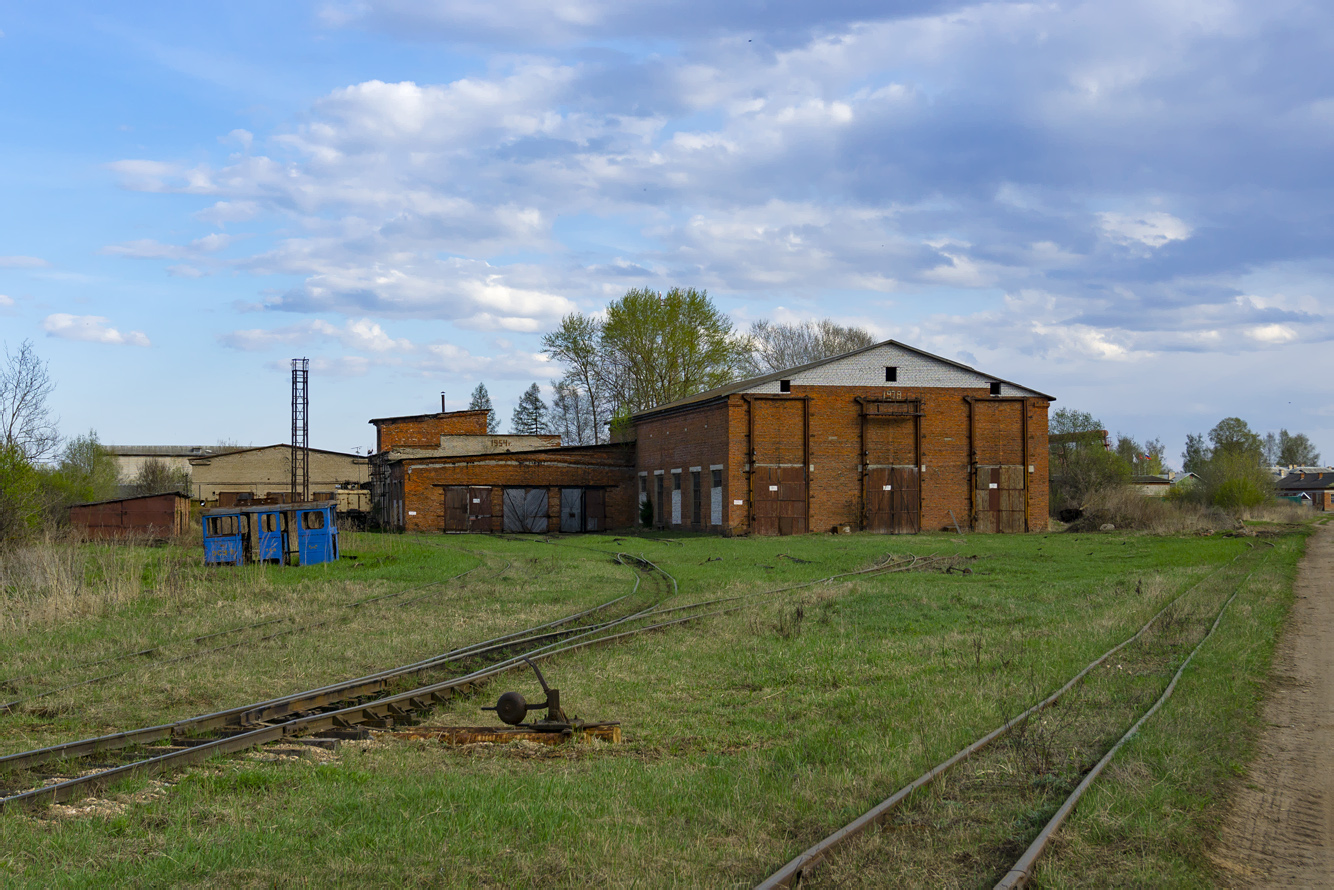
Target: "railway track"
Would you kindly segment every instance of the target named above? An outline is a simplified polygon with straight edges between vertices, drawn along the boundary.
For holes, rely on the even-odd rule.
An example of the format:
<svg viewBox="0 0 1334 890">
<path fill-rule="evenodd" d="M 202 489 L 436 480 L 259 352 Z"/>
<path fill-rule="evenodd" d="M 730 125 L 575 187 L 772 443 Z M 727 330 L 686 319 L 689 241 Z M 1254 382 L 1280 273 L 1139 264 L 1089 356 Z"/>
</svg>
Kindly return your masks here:
<svg viewBox="0 0 1334 890">
<path fill-rule="evenodd" d="M 17 753 L 0 758 L 0 809 L 20 804 L 63 801 L 129 775 L 152 775 L 285 738 L 365 727 L 383 727 L 397 721 L 405 721 L 528 661 L 537 661 L 742 609 L 793 590 L 847 578 L 905 571 L 934 563 L 933 558 L 900 557 L 861 569 L 754 593 L 678 604 L 679 587 L 675 577 L 644 557 L 589 547 L 636 571 L 631 592 L 560 619 L 440 654 L 421 661 L 336 684 L 179 721 Z M 458 674 L 412 687 L 427 675 L 458 670 Z"/>
<path fill-rule="evenodd" d="M 1254 561 L 1255 550 L 1240 555 L 1181 592 L 1133 634 L 1089 663 L 1056 691 L 919 776 L 864 813 L 799 854 L 757 886 L 757 890 L 795 886 L 827 877 L 816 869 L 824 863 L 830 882 L 841 886 L 868 880 L 882 884 L 884 875 L 872 876 L 877 854 L 870 829 L 891 824 L 904 835 L 931 823 L 930 804 L 922 803 L 923 812 L 910 817 L 901 816 L 922 789 L 944 783 L 966 764 L 994 753 L 1002 740 L 1032 747 L 1032 739 L 1021 738 L 1039 714 L 1086 693 L 1088 681 L 1100 668 L 1125 690 L 1132 688 L 1131 673 L 1162 678 L 1173 665 L 1176 669 L 1165 685 L 1156 685 L 1151 694 L 1136 693 L 1131 727 L 1123 732 L 1127 720 L 1110 732 L 1107 727 L 1082 727 L 1079 741 L 1043 740 L 1043 744 L 1066 745 L 1080 757 L 1078 785 L 1056 806 L 1029 799 L 1025 806 L 1054 812 L 1041 828 L 1018 842 L 1024 854 L 997 869 L 987 867 L 986 859 L 938 840 L 940 847 L 923 855 L 929 858 L 952 858 L 966 863 L 971 873 L 941 883 L 975 883 L 1001 876 L 995 886 L 1009 890 L 1027 885 L 1036 863 L 1079 800 L 1119 750 L 1169 698 L 1187 667 L 1219 626 L 1227 610 L 1260 565 L 1254 565 L 1220 594 L 1204 585 L 1246 555 Z M 975 776 L 940 797 L 951 806 L 952 823 L 985 818 L 986 805 L 979 802 L 970 811 L 967 795 L 995 795 L 997 783 L 977 782 Z M 1122 718 L 1131 706 L 1114 695 L 1088 692 L 1085 704 L 1074 708 L 1079 720 Z M 1015 846 L 1014 839 L 989 852 L 991 862 Z M 1013 782 L 1010 792 L 1021 793 L 1034 782 Z M 1088 763 L 1087 751 L 1096 747 L 1102 753 L 1095 763 Z M 1176 644 L 1166 642 L 1169 637 L 1189 638 L 1197 631 L 1199 638 Z M 1146 669 L 1136 672 L 1122 670 L 1127 663 Z M 1115 672 L 1109 671 L 1114 656 L 1120 656 Z M 1191 602 L 1201 591 L 1205 602 Z M 1156 629 L 1160 639 L 1149 639 Z M 1097 710 L 1106 703 L 1106 715 Z"/>
<path fill-rule="evenodd" d="M 632 592 L 556 620 L 374 674 L 269 700 L 164 724 L 56 745 L 0 757 L 0 808 L 23 802 L 58 802 L 129 774 L 148 775 L 291 736 L 405 721 L 520 664 L 524 658 L 537 659 L 696 619 L 697 614 L 667 621 L 644 621 L 676 591 L 676 579 L 650 563 L 621 553 L 616 559 L 636 571 Z M 426 674 L 461 671 L 449 678 L 416 686 Z M 623 610 L 628 601 L 640 603 L 635 609 Z M 618 628 L 634 625 L 628 633 Z"/>
</svg>

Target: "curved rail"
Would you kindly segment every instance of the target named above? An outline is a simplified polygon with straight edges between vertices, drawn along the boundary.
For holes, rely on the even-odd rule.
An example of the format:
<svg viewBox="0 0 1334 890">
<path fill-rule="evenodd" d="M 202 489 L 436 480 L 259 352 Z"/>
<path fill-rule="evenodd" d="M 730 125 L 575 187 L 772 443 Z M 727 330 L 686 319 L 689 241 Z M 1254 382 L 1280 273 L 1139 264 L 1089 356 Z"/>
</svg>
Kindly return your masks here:
<svg viewBox="0 0 1334 890">
<path fill-rule="evenodd" d="M 288 719 L 156 756 L 1 798 L 0 808 L 26 802 L 66 800 L 78 792 L 132 774 L 153 775 L 180 765 L 198 762 L 218 754 L 230 753 L 289 736 L 406 716 L 450 699 L 459 689 L 468 689 L 521 663 L 526 658 L 536 660 L 703 618 L 705 614 L 693 615 L 610 635 L 598 636 L 600 630 L 644 618 L 658 603 L 628 616 L 593 626 L 597 629 L 571 628 L 572 637 L 534 649 L 458 677 L 364 703 L 315 714 L 305 713 L 293 707 L 297 702 L 289 699 Z M 75 742 L 0 758 L 0 767 L 27 768 L 52 760 L 76 757 L 161 740 L 187 730 L 216 728 L 219 717 L 235 721 L 242 713 L 251 718 L 262 716 L 253 706 L 171 724 Z M 557 622 L 502 637 L 490 649 L 511 647 L 517 638 Z M 565 623 L 606 607 L 608 603 L 559 620 Z M 462 651 L 461 657 L 479 654 L 481 643 Z M 677 584 L 670 574 L 653 565 L 655 572 Z M 300 702 L 309 707 L 309 696 Z M 347 691 L 347 683 L 335 687 Z M 625 596 L 609 602 L 620 602 Z"/>
<path fill-rule="evenodd" d="M 555 633 L 543 633 L 612 607 L 633 596 L 641 587 L 642 577 L 637 573 L 633 591 L 598 605 L 546 623 L 452 650 L 423 660 L 318 688 L 157 726 L 76 741 L 0 757 L 0 768 L 26 768 L 50 761 L 150 743 L 174 736 L 212 731 L 279 719 L 382 692 L 394 681 L 451 663 L 559 635 L 586 635 L 590 630 L 584 626 Z M 595 626 L 600 628 L 640 618 L 659 603 L 655 603 L 628 616 Z"/>
</svg>

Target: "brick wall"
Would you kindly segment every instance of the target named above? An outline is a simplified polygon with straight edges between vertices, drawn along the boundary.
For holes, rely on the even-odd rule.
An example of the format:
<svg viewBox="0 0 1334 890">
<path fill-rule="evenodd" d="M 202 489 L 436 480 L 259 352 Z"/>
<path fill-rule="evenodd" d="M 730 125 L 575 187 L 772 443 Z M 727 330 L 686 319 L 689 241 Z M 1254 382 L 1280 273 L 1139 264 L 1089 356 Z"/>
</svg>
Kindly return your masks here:
<svg viewBox="0 0 1334 890">
<path fill-rule="evenodd" d="M 476 411 L 460 411 L 429 415 L 421 415 L 371 420 L 377 431 L 377 452 L 403 447 L 416 448 L 439 447 L 441 436 L 462 435 L 486 436 L 488 411 Z"/>
<path fill-rule="evenodd" d="M 506 455 L 480 455 L 410 459 L 396 462 L 389 468 L 389 527 L 434 534 L 444 530 L 444 487 L 461 485 L 491 488 L 492 532 L 503 531 L 503 491 L 504 487 L 548 488 L 549 529 L 553 534 L 559 530 L 560 487 L 594 487 L 606 489 L 607 528 L 625 528 L 638 524 L 633 445 L 608 445 Z M 402 500 L 401 511 L 394 509 L 395 500 Z M 392 515 L 401 512 L 401 518 Z"/>
<path fill-rule="evenodd" d="M 697 530 L 721 531 L 730 526 L 728 504 L 730 482 L 726 472 L 727 464 L 728 405 L 715 403 L 689 412 L 652 419 L 636 424 L 636 473 L 641 475 L 634 482 L 635 503 L 638 504 L 639 478 L 646 479 L 649 497 L 655 505 L 655 516 L 661 517 L 663 527 L 692 529 L 693 502 L 692 469 L 698 467 L 701 474 L 701 522 Z M 711 525 L 710 502 L 712 468 L 722 466 L 724 471 L 723 485 L 724 523 L 720 526 Z M 673 525 L 671 512 L 672 470 L 679 470 L 681 477 L 681 522 Z M 658 510 L 656 477 L 660 472 L 663 477 L 664 502 Z"/>
<path fill-rule="evenodd" d="M 638 424 L 638 471 L 648 471 L 650 495 L 656 497 L 653 470 L 725 463 L 725 530 L 741 534 L 752 527 L 748 469 L 750 404 L 755 404 L 757 463 L 807 464 L 810 531 L 826 531 L 837 525 L 863 526 L 863 423 L 858 398 L 920 400 L 922 417 L 868 418 L 865 422 L 870 465 L 914 464 L 921 467 L 921 529 L 953 529 L 952 514 L 962 528 L 972 528 L 973 491 L 972 463 L 1022 465 L 1027 485 L 1026 524 L 1031 531 L 1047 529 L 1047 403 L 1045 399 L 992 399 L 986 387 L 929 387 L 801 386 L 794 383 L 784 403 L 768 397 L 750 402 L 741 394 L 691 410 L 648 418 Z M 970 396 L 972 400 L 972 448 L 969 439 Z M 687 498 L 683 496 L 683 518 L 688 517 Z M 670 476 L 663 489 L 670 499 Z M 914 460 L 915 439 L 921 443 Z"/>
</svg>

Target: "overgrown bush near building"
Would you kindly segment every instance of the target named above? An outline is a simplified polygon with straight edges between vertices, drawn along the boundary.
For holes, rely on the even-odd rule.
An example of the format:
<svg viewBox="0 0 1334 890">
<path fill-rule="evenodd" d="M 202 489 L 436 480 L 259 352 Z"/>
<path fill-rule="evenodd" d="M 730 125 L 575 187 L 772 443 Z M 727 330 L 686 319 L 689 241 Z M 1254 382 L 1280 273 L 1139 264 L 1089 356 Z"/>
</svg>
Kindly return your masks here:
<svg viewBox="0 0 1334 890">
<path fill-rule="evenodd" d="M 1096 531 L 1110 524 L 1116 529 L 1139 531 L 1155 534 L 1184 534 L 1231 529 L 1237 527 L 1237 519 L 1221 509 L 1205 504 L 1145 496 L 1129 485 L 1113 484 L 1088 492 L 1082 504 L 1082 515 L 1067 527 L 1069 531 Z"/>
</svg>

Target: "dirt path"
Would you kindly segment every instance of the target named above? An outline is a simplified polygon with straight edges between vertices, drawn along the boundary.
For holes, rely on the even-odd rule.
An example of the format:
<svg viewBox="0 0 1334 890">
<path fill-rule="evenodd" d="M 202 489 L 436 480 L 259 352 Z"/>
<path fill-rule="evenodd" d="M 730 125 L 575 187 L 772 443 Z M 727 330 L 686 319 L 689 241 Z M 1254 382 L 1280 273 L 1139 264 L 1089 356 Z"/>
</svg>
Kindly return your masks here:
<svg viewBox="0 0 1334 890">
<path fill-rule="evenodd" d="M 1265 707 L 1266 728 L 1261 737 L 1259 753 L 1236 800 L 1214 857 L 1231 887 L 1334 887 L 1334 522 L 1321 527 L 1310 540 L 1296 580 L 1296 597 L 1290 623 L 1277 651 L 1272 673 L 1273 687 Z"/>
</svg>

